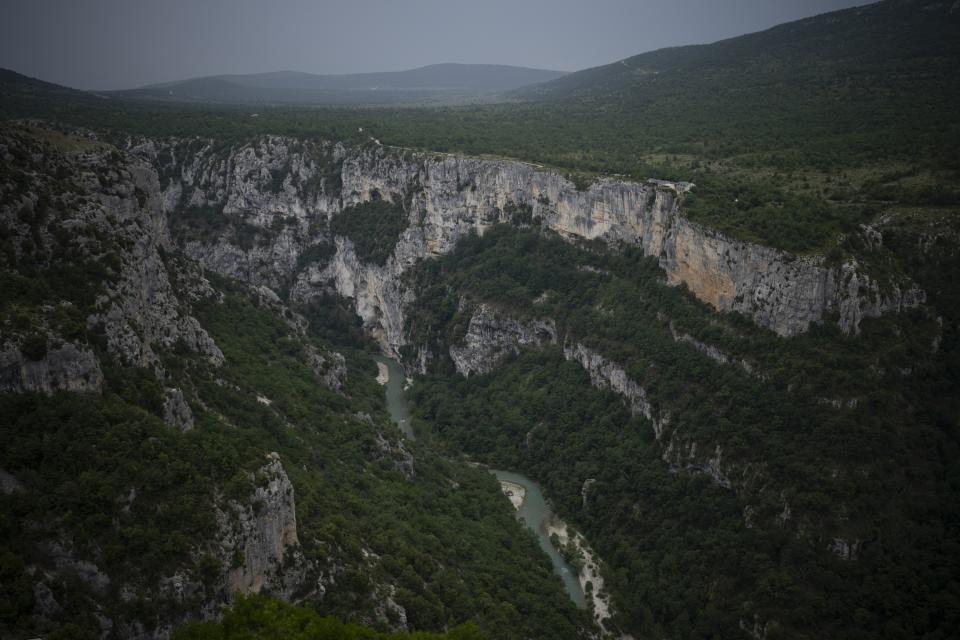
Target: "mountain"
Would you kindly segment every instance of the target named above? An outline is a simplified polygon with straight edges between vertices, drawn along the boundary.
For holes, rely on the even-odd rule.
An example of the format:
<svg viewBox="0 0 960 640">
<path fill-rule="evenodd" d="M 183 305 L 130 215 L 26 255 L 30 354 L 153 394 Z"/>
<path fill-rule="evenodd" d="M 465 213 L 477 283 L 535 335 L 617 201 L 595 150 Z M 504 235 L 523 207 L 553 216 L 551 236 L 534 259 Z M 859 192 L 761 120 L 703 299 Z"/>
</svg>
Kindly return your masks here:
<svg viewBox="0 0 960 640">
<path fill-rule="evenodd" d="M 642 101 L 679 97 L 691 90 L 737 96 L 748 90 L 794 90 L 801 87 L 830 94 L 850 96 L 853 91 L 865 91 L 868 96 L 888 87 L 909 87 L 911 83 L 936 84 L 955 92 L 958 82 L 954 64 L 960 55 L 960 41 L 955 37 L 960 29 L 960 6 L 937 0 L 889 0 L 874 4 L 833 12 L 780 25 L 763 31 L 708 44 L 667 48 L 645 53 L 601 66 L 582 70 L 536 86 L 518 89 L 512 94 L 531 99 L 570 99 Z"/>
<path fill-rule="evenodd" d="M 180 188 L 180 171 L 196 157 L 217 162 L 205 140 L 141 140 L 137 149 L 112 146 L 91 135 L 71 136 L 46 127 L 0 124 L 0 499 L 0 638 L 96 638 L 106 631 L 119 638 L 168 639 L 173 626 L 218 615 L 221 606 L 243 594 L 262 593 L 323 607 L 324 614 L 383 627 L 441 631 L 473 619 L 489 638 L 580 637 L 591 624 L 567 597 L 533 537 L 524 530 L 489 472 L 422 450 L 390 421 L 372 354 L 374 344 L 353 319 L 353 306 L 322 285 L 292 307 L 285 303 L 297 267 L 282 276 L 269 259 L 258 266 L 231 246 L 259 251 L 276 230 L 294 243 L 276 258 L 305 266 L 332 257 L 332 238 L 313 208 L 322 200 L 340 209 L 340 150 L 325 142 L 296 141 L 305 172 L 296 197 L 308 194 L 310 214 L 297 218 L 275 197 L 270 161 L 261 165 L 248 146 L 227 152 L 267 181 L 249 196 L 259 202 L 235 218 L 222 216 L 217 203 L 193 207 L 167 190 Z M 181 250 L 180 242 L 206 244 L 223 240 L 223 266 L 232 271 L 245 262 L 251 267 L 249 280 L 206 270 Z M 487 607 L 514 597 L 519 606 Z M 283 183 L 290 170 L 272 167 Z M 361 637 L 356 628 L 335 637 Z M 508 597 L 502 584 L 518 589 Z"/>
<path fill-rule="evenodd" d="M 458 64 L 439 64 L 406 71 L 334 75 L 319 75 L 289 71 L 255 74 L 213 76 L 147 86 L 141 88 L 108 93 L 124 97 L 187 101 L 246 103 L 383 104 L 398 102 L 443 102 L 494 95 L 528 85 L 550 81 L 563 76 L 564 72 L 500 65 Z"/>
<path fill-rule="evenodd" d="M 232 102 L 145 100 L 72 91 L 8 72 L 0 75 L 0 470 L 0 637 L 175 639 L 370 634 L 328 616 L 403 636 L 429 630 L 455 638 L 955 638 L 960 630 L 960 167 L 955 2 L 887 1 L 709 45 L 667 49 L 538 85 L 506 103 L 437 108 L 260 108 Z M 498 485 L 489 469 L 520 472 L 541 487 L 553 515 L 539 541 L 517 517 L 518 487 Z M 284 72 L 247 78 L 244 92 L 312 91 L 310 75 Z M 538 541 L 564 557 L 591 606 L 578 611 Z M 236 80 L 198 79 L 193 90 L 234 95 Z"/>
<path fill-rule="evenodd" d="M 891 208 L 883 219 L 850 235 L 857 254 L 837 260 L 799 255 L 736 240 L 692 222 L 685 213 L 690 184 L 606 179 L 586 186 L 530 164 L 273 135 L 232 142 L 210 138 L 117 136 L 115 143 L 11 124 L 0 135 L 0 293 L 0 437 L 0 507 L 15 517 L 0 525 L 5 623 L 26 637 L 74 623 L 93 637 L 109 624 L 120 634 L 162 639 L 167 628 L 209 615 L 218 604 L 258 590 L 366 624 L 438 631 L 471 619 L 491 638 L 575 638 L 599 628 L 641 636 L 739 636 L 743 626 L 800 637 L 872 636 L 894 623 L 908 635 L 949 634 L 957 590 L 957 341 L 956 212 Z M 574 544 L 559 545 L 592 586 L 593 615 L 575 611 L 531 536 L 520 528 L 490 475 L 474 463 L 521 471 L 541 482 Z M 399 358 L 408 375 L 416 441 L 403 435 L 388 418 L 371 353 Z M 249 616 L 288 615 L 275 605 L 256 606 Z M 114 595 L 133 588 L 151 607 Z"/>
<path fill-rule="evenodd" d="M 87 93 L 44 81 L 24 75 L 8 69 L 0 68 L 0 95 L 6 100 L 11 100 L 19 97 L 23 98 L 38 97 L 45 99 L 80 99 L 90 96 Z"/>
</svg>

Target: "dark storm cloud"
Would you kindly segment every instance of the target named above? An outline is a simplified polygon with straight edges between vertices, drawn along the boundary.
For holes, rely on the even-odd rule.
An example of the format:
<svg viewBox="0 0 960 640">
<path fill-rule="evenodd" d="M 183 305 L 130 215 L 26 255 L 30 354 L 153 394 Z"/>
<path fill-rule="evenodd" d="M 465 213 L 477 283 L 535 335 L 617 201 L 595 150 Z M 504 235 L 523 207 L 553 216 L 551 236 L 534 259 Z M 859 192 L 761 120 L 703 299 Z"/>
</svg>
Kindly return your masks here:
<svg viewBox="0 0 960 640">
<path fill-rule="evenodd" d="M 599 65 L 656 48 L 713 41 L 766 28 L 781 22 L 866 3 L 862 0 L 431 0 L 344 0 L 340 1 L 278 0 L 1 0 L 0 5 L 0 66 L 53 82 L 84 89 L 115 89 L 212 74 L 258 72 L 290 69 L 318 73 L 342 73 L 407 69 L 439 62 L 490 63 L 570 70 Z"/>
</svg>

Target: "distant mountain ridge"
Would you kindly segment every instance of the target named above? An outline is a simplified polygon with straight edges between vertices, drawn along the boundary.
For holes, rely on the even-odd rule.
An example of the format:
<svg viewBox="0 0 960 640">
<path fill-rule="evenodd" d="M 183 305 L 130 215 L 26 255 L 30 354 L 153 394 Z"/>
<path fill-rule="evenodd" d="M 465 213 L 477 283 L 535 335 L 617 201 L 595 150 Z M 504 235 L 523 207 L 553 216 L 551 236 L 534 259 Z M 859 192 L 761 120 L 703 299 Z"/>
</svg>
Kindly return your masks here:
<svg viewBox="0 0 960 640">
<path fill-rule="evenodd" d="M 531 99 L 598 98 L 608 97 L 645 99 L 652 96 L 680 95 L 692 88 L 731 91 L 783 82 L 788 85 L 819 82 L 826 91 L 840 77 L 848 88 L 872 89 L 875 82 L 885 85 L 919 75 L 922 80 L 934 73 L 943 74 L 952 84 L 956 82 L 955 63 L 960 53 L 960 4 L 938 0 L 886 0 L 805 18 L 760 31 L 711 43 L 665 48 L 639 54 L 608 64 L 578 71 L 540 85 L 519 88 L 512 95 Z"/>
<path fill-rule="evenodd" d="M 208 76 L 145 86 L 139 88 L 107 93 L 123 97 L 185 101 L 204 101 L 245 103 L 342 103 L 444 102 L 452 100 L 499 94 L 526 86 L 551 81 L 564 76 L 567 72 L 501 65 L 465 64 L 446 63 L 426 66 L 406 71 L 327 75 L 320 75 L 294 71 Z"/>
</svg>

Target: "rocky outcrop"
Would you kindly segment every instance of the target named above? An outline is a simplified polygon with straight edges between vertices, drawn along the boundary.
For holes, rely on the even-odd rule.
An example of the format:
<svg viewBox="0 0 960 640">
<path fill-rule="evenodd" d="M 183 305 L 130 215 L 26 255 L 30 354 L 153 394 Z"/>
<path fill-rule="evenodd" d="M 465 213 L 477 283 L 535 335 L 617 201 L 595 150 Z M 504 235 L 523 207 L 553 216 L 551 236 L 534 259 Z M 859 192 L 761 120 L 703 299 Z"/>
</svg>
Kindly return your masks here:
<svg viewBox="0 0 960 640">
<path fill-rule="evenodd" d="M 603 178 L 581 192 L 563 175 L 518 162 L 402 152 L 375 146 L 354 148 L 269 136 L 224 152 L 202 143 L 171 140 L 138 142 L 130 148 L 157 164 L 164 179 L 162 194 L 163 210 L 175 217 L 192 208 L 208 208 L 215 225 L 255 230 L 257 239 L 244 245 L 228 234 L 184 241 L 185 251 L 212 271 L 277 288 L 292 280 L 291 300 L 304 301 L 330 290 L 353 300 L 365 325 L 386 351 L 395 354 L 405 342 L 403 304 L 408 298 L 400 277 L 416 260 L 447 253 L 469 232 L 481 233 L 493 223 L 509 221 L 515 212 L 523 209 L 534 223 L 567 237 L 633 243 L 658 260 L 670 284 L 686 286 L 695 296 L 719 310 L 741 312 L 781 335 L 794 335 L 835 312 L 844 331 L 857 333 L 861 319 L 923 303 L 924 293 L 904 279 L 882 283 L 870 277 L 854 262 L 832 267 L 821 256 L 803 257 L 731 238 L 690 221 L 681 211 L 682 194 L 693 185 L 659 180 L 637 183 Z M 382 265 L 363 263 L 347 238 L 330 238 L 324 222 L 352 205 L 380 198 L 403 203 L 410 224 L 397 240 L 392 256 Z M 300 261 L 317 242 L 334 242 L 333 258 Z"/>
<path fill-rule="evenodd" d="M 698 451 L 698 442 L 681 437 L 678 432 L 674 432 L 660 457 L 675 470 L 681 469 L 690 473 L 698 473 L 707 475 L 718 485 L 728 489 L 735 488 L 728 474 L 729 470 L 723 466 L 723 449 L 720 443 L 716 445 L 712 454 L 705 455 Z"/>
<path fill-rule="evenodd" d="M 311 344 L 307 343 L 305 353 L 307 364 L 318 378 L 328 387 L 334 391 L 343 392 L 347 377 L 347 370 L 345 357 L 340 353 L 333 351 L 321 354 L 319 350 Z"/>
<path fill-rule="evenodd" d="M 480 304 L 473 313 L 461 345 L 451 345 L 449 352 L 458 373 L 464 376 L 487 373 L 506 357 L 517 354 L 522 347 L 539 346 L 556 342 L 556 324 L 550 319 L 539 319 L 523 323 L 502 314 L 488 304 Z"/>
<path fill-rule="evenodd" d="M 56 347 L 47 349 L 45 355 L 36 360 L 25 356 L 19 348 L 8 343 L 0 353 L 0 392 L 41 392 L 49 394 L 58 391 L 81 392 L 100 392 L 103 384 L 103 375 L 97 360 L 92 352 L 69 343 Z"/>
<path fill-rule="evenodd" d="M 833 538 L 828 545 L 828 550 L 842 560 L 856 560 L 859 553 L 862 542 L 857 539 L 849 540 L 842 538 Z"/>
<path fill-rule="evenodd" d="M 14 263 L 20 272 L 37 273 L 42 281 L 48 269 L 73 276 L 53 296 L 62 298 L 40 306 L 33 315 L 44 327 L 34 326 L 32 331 L 56 337 L 65 328 L 70 336 L 83 335 L 83 323 L 75 317 L 82 313 L 87 328 L 102 338 L 107 350 L 125 364 L 151 368 L 162 379 L 163 369 L 159 353 L 177 347 L 198 353 L 215 366 L 223 362 L 223 355 L 174 291 L 164 257 L 172 250 L 166 216 L 161 206 L 158 175 L 152 164 L 103 144 L 25 128 L 10 127 L 2 132 L 3 161 L 18 180 L 0 182 L 0 219 Z M 75 367 L 90 373 L 91 380 L 50 382 L 55 386 L 98 387 L 88 351 L 84 346 L 67 346 L 59 354 L 52 350 L 46 371 L 37 375 L 55 376 L 57 366 Z M 47 326 L 49 320 L 65 315 L 71 319 L 62 326 Z"/>
<path fill-rule="evenodd" d="M 717 363 L 723 365 L 733 364 L 739 367 L 748 374 L 757 376 L 763 378 L 763 376 L 756 373 L 754 365 L 745 359 L 738 359 L 729 355 L 714 345 L 706 343 L 696 338 L 689 334 L 677 332 L 673 322 L 669 321 L 669 328 L 674 341 L 687 344 Z"/>
<path fill-rule="evenodd" d="M 389 461 L 395 470 L 399 472 L 406 480 L 412 480 L 416 475 L 414 456 L 406 447 L 402 439 L 389 439 L 379 432 L 375 434 L 376 457 L 379 459 Z"/>
<path fill-rule="evenodd" d="M 135 139 L 128 144 L 129 151 L 149 161 L 158 171 L 161 209 L 178 227 L 174 234 L 183 250 L 209 270 L 253 284 L 281 289 L 297 269 L 298 259 L 319 237 L 330 214 L 340 210 L 340 168 L 345 150 L 341 145 L 305 142 L 268 135 L 246 145 L 224 149 L 207 140 L 187 139 Z"/>
<path fill-rule="evenodd" d="M 7 495 L 23 491 L 23 486 L 16 478 L 2 469 L 0 469 L 0 493 Z"/>
<path fill-rule="evenodd" d="M 651 422 L 658 440 L 662 437 L 664 428 L 668 421 L 667 416 L 661 416 L 659 411 L 648 400 L 646 390 L 630 377 L 622 367 L 582 344 L 581 343 L 564 345 L 564 357 L 579 364 L 586 370 L 594 387 L 601 389 L 610 389 L 623 397 L 632 414 L 636 416 L 643 416 Z"/>
<path fill-rule="evenodd" d="M 108 348 L 127 364 L 151 368 L 163 375 L 158 349 L 171 349 L 177 344 L 203 356 L 216 367 L 223 363 L 223 354 L 196 319 L 190 316 L 174 292 L 161 252 L 171 248 L 166 219 L 158 201 L 159 185 L 154 169 L 142 161 L 132 160 L 116 173 L 116 181 L 100 181 L 100 190 L 95 192 L 104 211 L 104 231 L 124 239 L 127 247 L 120 255 L 120 276 L 107 286 L 107 292 L 97 300 L 98 311 L 88 319 L 88 325 L 105 334 Z"/>
<path fill-rule="evenodd" d="M 336 254 L 327 265 L 313 264 L 300 274 L 290 293 L 292 301 L 308 302 L 319 293 L 331 291 L 352 300 L 357 314 L 361 318 L 368 333 L 378 341 L 384 351 L 395 355 L 398 347 L 405 344 L 403 306 L 408 299 L 402 289 L 400 276 L 416 258 L 403 255 L 410 247 L 402 241 L 396 246 L 394 254 L 385 265 L 367 264 L 360 261 L 351 240 L 337 236 L 335 240 Z"/>
<path fill-rule="evenodd" d="M 256 296 L 258 304 L 262 306 L 270 307 L 302 341 L 304 362 L 313 372 L 315 376 L 329 388 L 342 393 L 347 377 L 346 361 L 343 355 L 335 351 L 322 350 L 310 340 L 307 331 L 309 324 L 306 318 L 290 309 L 273 290 L 266 286 L 260 285 L 251 288 L 251 293 Z"/>
<path fill-rule="evenodd" d="M 194 417 L 181 389 L 177 388 L 166 388 L 162 412 L 162 417 L 167 424 L 184 432 L 192 429 L 194 425 Z"/>
<path fill-rule="evenodd" d="M 583 483 L 581 489 L 581 508 L 585 511 L 588 507 L 588 503 L 590 492 L 593 486 L 596 482 L 596 478 L 587 478 Z"/>
<path fill-rule="evenodd" d="M 253 479 L 258 485 L 245 505 L 232 501 L 226 510 L 218 514 L 221 530 L 220 551 L 223 558 L 228 591 L 232 593 L 258 593 L 265 589 L 278 594 L 288 594 L 302 583 L 306 563 L 299 550 L 294 491 L 277 453 L 270 453 L 266 462 Z M 288 562 L 295 556 L 297 561 Z"/>
<path fill-rule="evenodd" d="M 677 426 L 671 425 L 669 416 L 651 403 L 645 389 L 630 376 L 623 367 L 580 343 L 564 345 L 564 355 L 567 360 L 580 364 L 589 375 L 592 386 L 601 389 L 610 389 L 621 396 L 633 415 L 647 417 L 653 427 L 655 438 L 663 446 L 661 458 L 674 469 L 708 476 L 719 486 L 735 490 L 746 484 L 748 470 L 742 470 L 739 485 L 733 481 L 729 475 L 734 472 L 723 463 L 723 448 L 718 443 L 711 455 L 698 452 L 697 442 L 684 437 Z M 585 482 L 582 492 L 583 503 L 586 507 L 588 486 Z"/>
</svg>

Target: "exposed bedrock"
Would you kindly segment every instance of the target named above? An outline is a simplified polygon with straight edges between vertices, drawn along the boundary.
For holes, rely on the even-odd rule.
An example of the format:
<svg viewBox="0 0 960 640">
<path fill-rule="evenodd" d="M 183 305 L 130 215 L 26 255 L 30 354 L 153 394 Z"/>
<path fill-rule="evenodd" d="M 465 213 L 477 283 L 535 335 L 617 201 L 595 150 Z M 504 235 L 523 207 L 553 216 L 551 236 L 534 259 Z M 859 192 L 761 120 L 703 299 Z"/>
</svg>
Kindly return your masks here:
<svg viewBox="0 0 960 640">
<path fill-rule="evenodd" d="M 251 592 L 258 593 L 264 589 L 288 595 L 291 590 L 302 582 L 306 564 L 299 551 L 294 491 L 277 453 L 270 453 L 268 462 L 258 471 L 258 485 L 246 503 L 231 502 L 226 510 L 218 514 L 221 530 L 220 554 L 223 559 L 228 591 L 246 593 Z M 296 555 L 297 562 L 285 562 Z"/>
<path fill-rule="evenodd" d="M 492 224 L 511 220 L 518 211 L 565 237 L 627 242 L 641 247 L 649 255 L 657 257 L 669 284 L 685 285 L 696 297 L 720 311 L 740 311 L 779 335 L 794 336 L 834 313 L 844 331 L 857 333 L 861 319 L 921 304 L 926 294 L 904 278 L 882 283 L 863 272 L 854 261 L 831 267 L 822 256 L 797 256 L 772 248 L 733 239 L 690 221 L 681 211 L 682 194 L 691 185 L 658 181 L 639 183 L 603 179 L 581 192 L 565 176 L 520 162 L 394 151 L 380 147 L 348 148 L 338 145 L 269 137 L 224 152 L 203 144 L 188 155 L 177 149 L 197 141 L 141 141 L 131 149 L 152 159 L 163 177 L 161 199 L 166 211 L 174 216 L 186 206 L 212 206 L 225 223 L 257 227 L 263 234 L 254 245 L 243 248 L 223 236 L 185 242 L 185 251 L 213 271 L 277 288 L 289 282 L 293 300 L 306 300 L 322 292 L 335 292 L 354 300 L 358 314 L 387 351 L 394 352 L 405 343 L 402 305 L 409 295 L 403 289 L 401 275 L 419 259 L 448 253 L 465 234 L 483 231 Z M 331 238 L 326 223 L 330 217 L 356 204 L 378 199 L 403 203 L 410 224 L 397 239 L 391 256 L 382 264 L 364 263 L 346 238 Z M 333 246 L 332 257 L 302 260 L 305 250 L 319 243 Z"/>
<path fill-rule="evenodd" d="M 0 392 L 37 392 L 52 393 L 56 391 L 87 392 L 100 392 L 103 384 L 103 375 L 97 359 L 91 351 L 70 343 L 66 343 L 58 347 L 49 349 L 42 357 L 36 359 L 26 356 L 17 348 L 8 343 L 0 352 Z"/>
<path fill-rule="evenodd" d="M 522 347 L 537 346 L 556 342 L 556 328 L 553 319 L 534 320 L 524 323 L 503 315 L 490 305 L 482 304 L 474 311 L 462 344 L 450 346 L 449 353 L 458 373 L 465 376 L 490 372 L 504 359 L 519 352 Z"/>
</svg>

